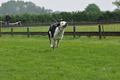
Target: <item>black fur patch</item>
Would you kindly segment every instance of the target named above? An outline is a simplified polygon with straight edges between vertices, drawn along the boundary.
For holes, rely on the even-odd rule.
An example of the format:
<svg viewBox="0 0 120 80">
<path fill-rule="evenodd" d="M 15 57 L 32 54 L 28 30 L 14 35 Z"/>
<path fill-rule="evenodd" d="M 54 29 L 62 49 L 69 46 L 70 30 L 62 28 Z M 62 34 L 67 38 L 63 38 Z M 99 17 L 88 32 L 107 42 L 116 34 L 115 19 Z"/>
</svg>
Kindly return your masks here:
<svg viewBox="0 0 120 80">
<path fill-rule="evenodd" d="M 48 33 L 50 39 L 50 37 L 52 38 L 53 38 L 55 31 L 55 30 L 59 25 L 60 27 L 60 23 L 55 23 L 51 25 L 50 26 Z M 50 30 L 51 32 L 51 37 L 49 33 L 49 32 Z"/>
</svg>

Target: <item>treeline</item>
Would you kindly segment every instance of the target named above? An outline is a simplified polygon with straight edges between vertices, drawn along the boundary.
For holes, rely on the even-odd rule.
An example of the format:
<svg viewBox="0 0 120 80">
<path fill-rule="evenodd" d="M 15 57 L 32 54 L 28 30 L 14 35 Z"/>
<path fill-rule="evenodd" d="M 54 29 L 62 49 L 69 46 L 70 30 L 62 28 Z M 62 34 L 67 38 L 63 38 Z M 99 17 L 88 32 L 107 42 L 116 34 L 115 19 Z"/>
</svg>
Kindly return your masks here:
<svg viewBox="0 0 120 80">
<path fill-rule="evenodd" d="M 29 2 L 25 2 L 21 0 L 16 0 L 18 1 L 14 0 L 11 0 L 7 2 L 1 4 L 0 9 L 0 15 L 3 15 L 7 13 L 16 15 L 17 14 L 22 14 L 26 13 L 33 14 L 41 14 L 54 12 L 50 9 L 45 9 L 45 7 L 35 6 L 37 5 L 30 1 Z"/>
<path fill-rule="evenodd" d="M 52 23 L 56 21 L 54 20 L 55 18 L 58 22 L 60 18 L 61 19 L 62 19 L 68 22 L 92 22 L 90 21 L 94 22 L 99 20 L 112 21 L 120 21 L 120 11 L 116 11 L 110 12 L 111 11 L 101 12 L 87 12 L 84 11 L 80 12 L 62 12 L 58 14 L 54 13 L 50 14 L 27 14 L 27 13 L 19 15 L 10 15 L 12 18 L 10 22 L 14 22 L 21 21 L 23 23 Z M 5 14 L 4 16 L 0 16 L 1 21 L 4 21 Z"/>
</svg>

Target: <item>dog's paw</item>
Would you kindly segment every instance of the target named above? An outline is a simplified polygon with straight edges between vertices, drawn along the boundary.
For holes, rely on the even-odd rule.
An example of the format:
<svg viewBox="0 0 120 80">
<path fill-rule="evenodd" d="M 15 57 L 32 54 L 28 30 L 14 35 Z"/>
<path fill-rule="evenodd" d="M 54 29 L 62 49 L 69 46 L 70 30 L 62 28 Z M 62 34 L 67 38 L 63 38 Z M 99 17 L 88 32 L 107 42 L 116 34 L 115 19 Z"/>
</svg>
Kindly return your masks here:
<svg viewBox="0 0 120 80">
<path fill-rule="evenodd" d="M 51 43 L 50 47 L 53 48 L 53 45 Z"/>
<path fill-rule="evenodd" d="M 55 46 L 56 47 L 58 47 L 57 43 Z"/>
</svg>

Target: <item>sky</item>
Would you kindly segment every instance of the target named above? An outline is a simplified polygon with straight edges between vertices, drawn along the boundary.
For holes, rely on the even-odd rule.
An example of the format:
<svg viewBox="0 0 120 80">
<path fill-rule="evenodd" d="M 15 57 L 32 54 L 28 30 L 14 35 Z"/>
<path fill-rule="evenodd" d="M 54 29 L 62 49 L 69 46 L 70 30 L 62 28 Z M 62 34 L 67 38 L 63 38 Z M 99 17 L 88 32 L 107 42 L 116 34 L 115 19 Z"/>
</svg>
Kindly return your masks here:
<svg viewBox="0 0 120 80">
<path fill-rule="evenodd" d="M 90 4 L 94 3 L 99 7 L 101 11 L 112 11 L 117 8 L 116 7 L 116 6 L 111 3 L 117 0 L 21 0 L 25 2 L 28 1 L 26 2 L 30 1 L 36 4 L 36 5 L 41 7 L 45 7 L 45 9 L 52 9 L 54 11 L 65 11 L 69 12 L 76 11 L 81 11 L 85 10 L 86 7 Z M 10 0 L 1 0 L 0 3 L 0 7 L 1 5 L 1 4 L 6 2 Z"/>
</svg>

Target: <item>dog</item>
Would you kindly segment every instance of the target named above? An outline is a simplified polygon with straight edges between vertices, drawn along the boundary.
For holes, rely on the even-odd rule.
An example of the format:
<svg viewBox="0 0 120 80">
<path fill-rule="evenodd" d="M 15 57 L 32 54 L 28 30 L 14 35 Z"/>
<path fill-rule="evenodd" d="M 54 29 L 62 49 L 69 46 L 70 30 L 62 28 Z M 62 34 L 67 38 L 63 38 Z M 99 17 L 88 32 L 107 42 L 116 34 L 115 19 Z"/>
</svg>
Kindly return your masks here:
<svg viewBox="0 0 120 80">
<path fill-rule="evenodd" d="M 50 24 L 50 27 L 48 31 L 48 35 L 50 43 L 50 46 L 53 50 L 54 51 L 56 46 L 57 48 L 58 46 L 60 41 L 63 37 L 64 35 L 64 31 L 65 29 L 68 25 L 66 21 L 60 21 L 62 22 L 52 24 L 51 26 Z"/>
</svg>

